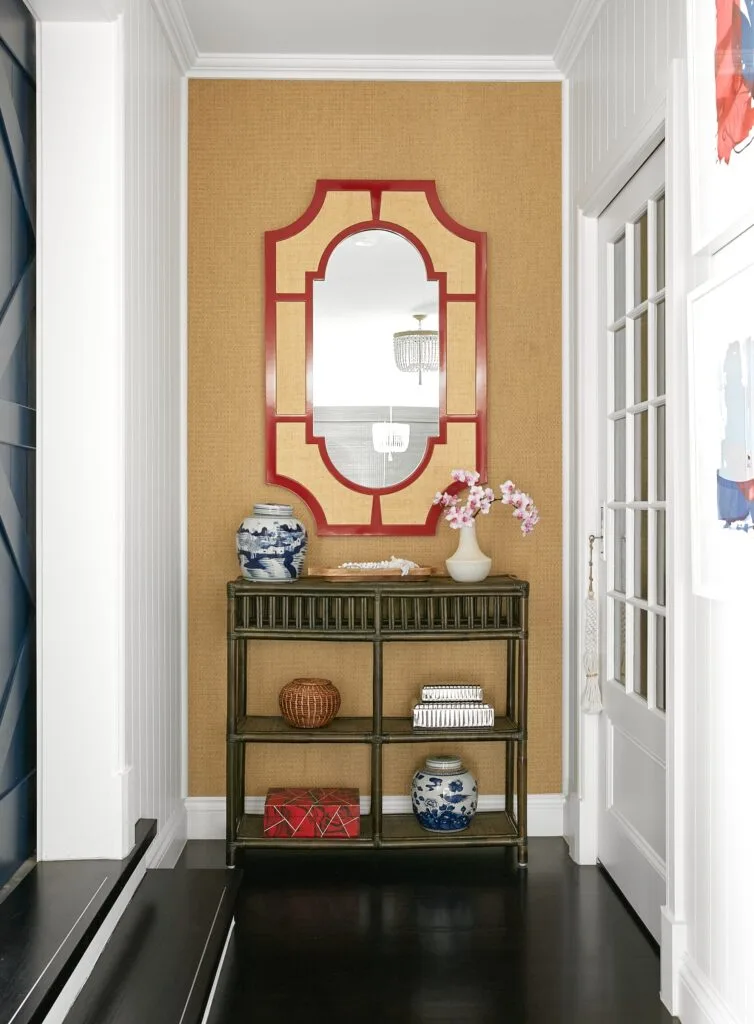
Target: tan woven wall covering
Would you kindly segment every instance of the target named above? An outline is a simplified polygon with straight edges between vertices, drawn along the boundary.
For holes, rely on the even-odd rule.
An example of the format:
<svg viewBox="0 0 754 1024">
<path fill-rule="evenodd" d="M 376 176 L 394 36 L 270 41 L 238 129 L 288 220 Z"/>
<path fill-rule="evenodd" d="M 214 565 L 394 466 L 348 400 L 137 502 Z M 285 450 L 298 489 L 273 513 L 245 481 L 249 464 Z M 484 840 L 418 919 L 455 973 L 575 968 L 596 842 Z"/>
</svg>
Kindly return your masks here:
<svg viewBox="0 0 754 1024">
<path fill-rule="evenodd" d="M 197 80 L 190 83 L 189 197 L 189 641 L 190 794 L 222 795 L 225 788 L 225 580 L 236 575 L 234 530 L 255 501 L 292 501 L 311 534 L 309 564 L 323 565 L 400 553 L 440 568 L 458 538 L 442 524 L 434 538 L 318 538 L 310 514 L 290 491 L 265 485 L 264 452 L 263 231 L 290 223 L 307 207 L 317 178 L 434 178 L 445 208 L 462 224 L 488 232 L 489 478 L 496 483 L 510 477 L 534 494 L 544 518 L 533 535 L 523 539 L 506 509 L 498 506 L 479 525 L 480 544 L 494 559 L 494 571 L 515 573 L 531 580 L 530 792 L 561 790 L 561 434 L 560 367 L 561 295 L 560 87 L 556 84 L 254 82 Z M 295 675 L 331 677 L 343 694 L 342 713 L 367 713 L 371 675 L 368 645 L 255 644 L 253 668 L 261 684 L 255 704 L 273 711 L 278 688 Z M 467 679 L 490 687 L 504 665 L 493 660 L 493 644 L 389 645 L 386 650 L 388 710 L 405 711 L 423 681 Z M 286 747 L 259 748 L 248 793 L 263 793 L 270 784 L 345 783 L 368 789 L 368 753 L 360 748 Z M 386 749 L 385 792 L 405 794 L 424 747 Z M 490 747 L 455 745 L 479 773 L 482 792 L 501 792 L 501 776 Z"/>
</svg>

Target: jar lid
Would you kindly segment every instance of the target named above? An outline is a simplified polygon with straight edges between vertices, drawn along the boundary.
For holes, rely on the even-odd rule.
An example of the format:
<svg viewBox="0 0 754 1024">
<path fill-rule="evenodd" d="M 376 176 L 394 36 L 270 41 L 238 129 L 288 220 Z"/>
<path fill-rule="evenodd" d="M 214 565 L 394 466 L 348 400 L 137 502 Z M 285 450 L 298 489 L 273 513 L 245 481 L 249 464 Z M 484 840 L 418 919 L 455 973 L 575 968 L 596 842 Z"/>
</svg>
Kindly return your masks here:
<svg viewBox="0 0 754 1024">
<path fill-rule="evenodd" d="M 258 516 L 290 517 L 293 513 L 293 508 L 289 505 L 279 504 L 262 503 L 253 505 L 253 515 Z"/>
<path fill-rule="evenodd" d="M 425 765 L 427 770 L 435 772 L 458 772 L 463 771 L 463 766 L 461 758 L 454 755 L 445 755 L 441 754 L 426 758 Z"/>
</svg>

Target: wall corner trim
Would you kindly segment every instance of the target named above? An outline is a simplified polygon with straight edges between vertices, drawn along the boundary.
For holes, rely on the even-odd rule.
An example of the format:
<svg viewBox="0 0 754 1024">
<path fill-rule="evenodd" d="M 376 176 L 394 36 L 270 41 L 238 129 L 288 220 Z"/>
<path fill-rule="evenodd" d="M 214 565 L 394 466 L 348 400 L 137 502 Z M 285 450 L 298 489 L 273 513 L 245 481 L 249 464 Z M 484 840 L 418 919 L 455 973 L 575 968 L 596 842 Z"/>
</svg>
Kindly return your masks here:
<svg viewBox="0 0 754 1024">
<path fill-rule="evenodd" d="M 563 76 L 550 55 L 531 55 L 513 56 L 328 54 L 206 53 L 197 54 L 188 72 L 190 77 L 198 78 L 249 79 L 451 81 L 561 81 Z M 180 6 L 177 0 L 151 0 L 156 8 Z"/>
<path fill-rule="evenodd" d="M 552 61 L 563 76 L 567 76 L 603 4 L 603 0 L 577 0 L 570 16 L 556 45 Z"/>
<path fill-rule="evenodd" d="M 180 0 L 151 0 L 152 6 L 162 26 L 167 41 L 180 70 L 184 75 L 188 73 L 197 60 L 198 52 L 191 28 Z"/>
<path fill-rule="evenodd" d="M 188 797 L 185 801 L 189 839 L 224 839 L 226 833 L 225 812 L 226 804 L 225 797 Z M 529 837 L 562 837 L 565 800 L 564 794 L 529 794 L 527 805 L 528 813 Z M 409 795 L 383 796 L 383 814 L 411 813 L 411 803 Z M 504 795 L 489 794 L 480 796 L 479 809 L 485 811 L 504 809 Z M 262 814 L 264 803 L 264 797 L 247 797 L 245 801 L 245 813 Z M 362 796 L 360 800 L 362 814 L 368 813 L 370 800 L 369 796 Z"/>
<path fill-rule="evenodd" d="M 187 813 L 183 801 L 178 801 L 169 819 L 159 829 L 156 837 L 150 846 L 145 858 L 146 866 L 151 869 L 164 868 L 173 868 L 179 858 L 187 839 Z"/>
</svg>

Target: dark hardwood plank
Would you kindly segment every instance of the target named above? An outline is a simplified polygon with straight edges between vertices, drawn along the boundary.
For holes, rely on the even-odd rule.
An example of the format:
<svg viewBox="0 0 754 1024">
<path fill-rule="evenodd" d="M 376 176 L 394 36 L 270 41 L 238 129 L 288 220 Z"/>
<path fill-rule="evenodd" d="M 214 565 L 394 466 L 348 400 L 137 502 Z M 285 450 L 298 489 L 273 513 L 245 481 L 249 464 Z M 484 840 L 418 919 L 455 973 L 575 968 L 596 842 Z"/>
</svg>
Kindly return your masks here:
<svg viewBox="0 0 754 1024">
<path fill-rule="evenodd" d="M 149 870 L 66 1019 L 67 1024 L 196 1024 L 201 1020 L 232 917 L 242 872 L 229 870 L 185 871 Z"/>
<path fill-rule="evenodd" d="M 256 1024 L 308 1024 L 312 1022 L 378 1024 L 669 1024 L 673 1020 L 660 1003 L 659 956 L 597 867 L 576 867 L 561 839 L 531 839 L 529 870 L 518 870 L 513 850 L 497 849 L 363 851 L 355 858 L 336 851 L 249 851 L 241 858 L 246 869 L 236 908 L 236 922 L 208 1024 L 231 1024 L 250 1019 Z M 188 845 L 182 862 L 206 865 L 223 862 L 224 843 Z"/>
<path fill-rule="evenodd" d="M 0 905 L 0 1024 L 35 1024 L 44 1018 L 137 866 L 144 856 L 156 833 L 156 821 L 144 818 L 136 824 L 135 845 L 128 857 L 121 861 L 110 860 L 41 862 L 28 874 Z"/>
</svg>

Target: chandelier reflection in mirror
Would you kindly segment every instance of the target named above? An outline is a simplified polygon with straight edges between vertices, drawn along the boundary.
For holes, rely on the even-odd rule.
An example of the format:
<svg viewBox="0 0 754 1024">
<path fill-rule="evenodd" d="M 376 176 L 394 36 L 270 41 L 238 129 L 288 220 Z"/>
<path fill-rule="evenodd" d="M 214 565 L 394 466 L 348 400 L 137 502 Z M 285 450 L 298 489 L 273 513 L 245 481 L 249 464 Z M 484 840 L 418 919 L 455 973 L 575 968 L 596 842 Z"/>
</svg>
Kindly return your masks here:
<svg viewBox="0 0 754 1024">
<path fill-rule="evenodd" d="M 423 330 L 422 323 L 426 318 L 426 314 L 414 314 L 414 318 L 417 322 L 417 327 L 411 330 L 396 332 L 393 336 L 395 361 L 398 369 L 403 372 L 412 373 L 418 373 L 418 385 L 423 384 L 423 373 L 427 371 L 437 371 L 439 367 L 439 335 L 437 331 Z"/>
<path fill-rule="evenodd" d="M 372 440 L 374 450 L 380 454 L 387 454 L 389 463 L 393 461 L 393 453 L 402 453 L 408 450 L 410 438 L 410 423 L 399 423 L 381 421 L 372 424 Z"/>
</svg>

